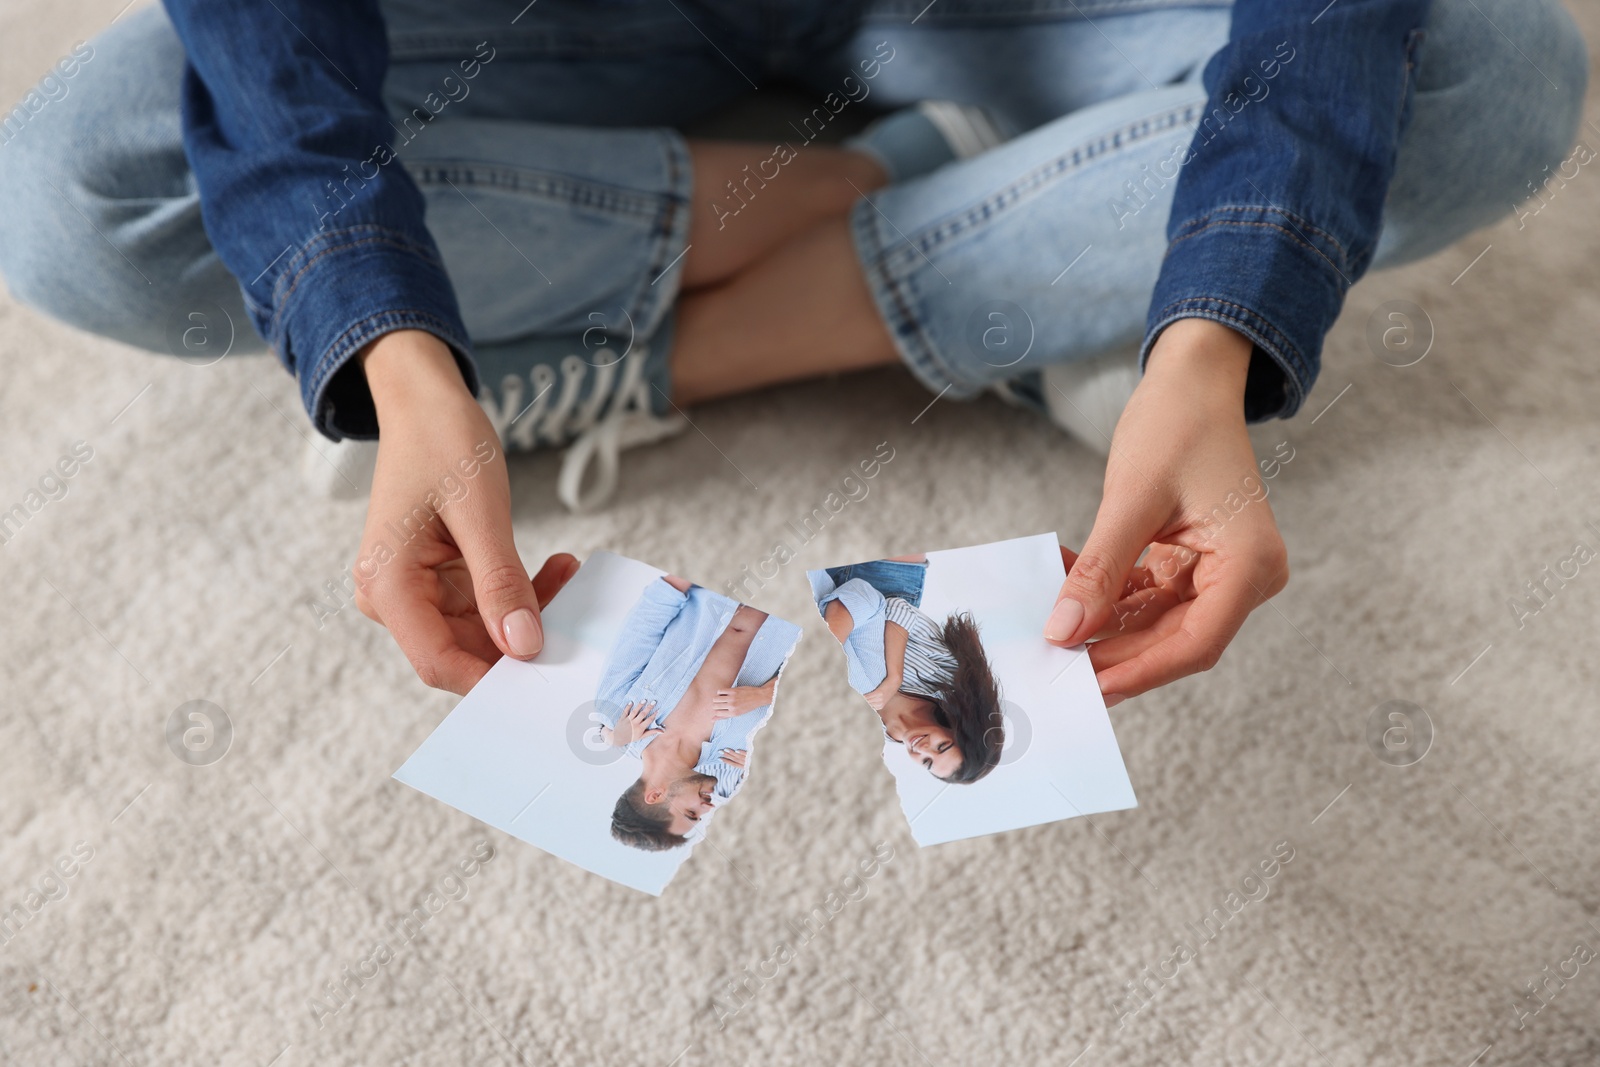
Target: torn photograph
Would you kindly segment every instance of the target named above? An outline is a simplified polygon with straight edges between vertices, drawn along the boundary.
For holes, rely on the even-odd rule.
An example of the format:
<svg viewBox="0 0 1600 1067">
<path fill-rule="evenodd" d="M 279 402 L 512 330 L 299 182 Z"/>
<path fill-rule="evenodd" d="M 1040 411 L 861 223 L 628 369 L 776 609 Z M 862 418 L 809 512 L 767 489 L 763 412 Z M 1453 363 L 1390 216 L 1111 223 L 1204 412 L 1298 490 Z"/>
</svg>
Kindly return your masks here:
<svg viewBox="0 0 1600 1067">
<path fill-rule="evenodd" d="M 1085 647 L 1063 648 L 1048 644 L 1042 633 L 1066 573 L 1056 536 L 1045 534 L 974 547 L 909 555 L 807 572 L 813 597 L 830 633 L 842 645 L 849 682 L 881 722 L 884 761 L 894 776 L 901 804 L 917 844 L 929 845 L 1136 806 L 1135 796 Z"/>
<path fill-rule="evenodd" d="M 705 833 L 719 808 L 738 793 L 753 762 L 754 737 L 773 712 L 780 672 L 801 636 L 799 627 L 646 564 L 601 551 L 588 560 L 542 612 L 546 646 L 531 662 L 503 657 L 395 773 L 397 779 L 473 817 L 594 873 L 658 896 Z"/>
</svg>

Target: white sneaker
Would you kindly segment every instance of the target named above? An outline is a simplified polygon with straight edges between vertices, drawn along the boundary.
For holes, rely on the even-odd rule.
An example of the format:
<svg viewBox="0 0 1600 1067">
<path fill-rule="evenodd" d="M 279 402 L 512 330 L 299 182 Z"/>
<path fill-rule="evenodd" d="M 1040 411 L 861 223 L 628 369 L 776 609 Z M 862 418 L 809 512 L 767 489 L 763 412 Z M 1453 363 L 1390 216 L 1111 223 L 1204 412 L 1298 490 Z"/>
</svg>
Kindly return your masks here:
<svg viewBox="0 0 1600 1067">
<path fill-rule="evenodd" d="M 377 454 L 377 441 L 345 439 L 336 442 L 313 433 L 302 458 L 302 473 L 306 486 L 317 496 L 330 499 L 358 499 L 370 493 Z"/>
<path fill-rule="evenodd" d="M 1038 373 L 1037 397 L 1032 387 L 1025 387 L 1023 380 L 997 383 L 990 389 L 1008 402 L 1041 411 L 1070 436 L 1099 455 L 1109 455 L 1112 434 L 1141 377 L 1138 361 L 1139 348 L 1135 346 L 1085 360 L 1049 365 Z"/>
<path fill-rule="evenodd" d="M 615 491 L 622 451 L 682 433 L 690 423 L 679 411 L 657 415 L 651 376 L 659 373 L 646 344 L 638 344 L 626 355 L 597 362 L 573 353 L 553 357 L 542 343 L 519 373 L 501 373 L 492 386 L 488 369 L 480 362 L 482 378 L 479 401 L 507 452 L 522 452 L 566 445 L 557 485 L 557 497 L 572 511 L 588 511 L 603 505 Z M 304 456 L 303 473 L 308 487 L 319 496 L 336 499 L 356 499 L 370 492 L 377 454 L 377 441 L 334 440 L 315 437 Z M 593 484 L 584 487 L 592 462 L 600 463 Z"/>
<path fill-rule="evenodd" d="M 1070 435 L 1100 455 L 1109 455 L 1112 433 L 1141 379 L 1138 346 L 1089 359 L 1051 365 L 1041 371 L 1044 399 L 1051 419 Z"/>
<path fill-rule="evenodd" d="M 592 406 L 584 412 L 588 421 L 568 424 L 568 429 L 578 431 L 563 457 L 557 487 L 558 497 L 574 512 L 589 511 L 606 503 L 615 491 L 621 451 L 657 442 L 686 431 L 689 419 L 674 407 L 670 414 L 657 415 L 645 367 L 649 358 L 648 346 L 640 345 L 622 360 L 622 378 L 603 417 L 596 420 Z M 599 459 L 598 478 L 586 493 L 583 486 L 591 461 Z"/>
<path fill-rule="evenodd" d="M 997 120 L 981 108 L 945 101 L 924 101 L 875 120 L 856 136 L 845 141 L 843 147 L 861 152 L 873 158 L 889 176 L 891 182 L 900 182 L 926 174 L 950 162 L 978 155 L 1010 139 Z"/>
</svg>

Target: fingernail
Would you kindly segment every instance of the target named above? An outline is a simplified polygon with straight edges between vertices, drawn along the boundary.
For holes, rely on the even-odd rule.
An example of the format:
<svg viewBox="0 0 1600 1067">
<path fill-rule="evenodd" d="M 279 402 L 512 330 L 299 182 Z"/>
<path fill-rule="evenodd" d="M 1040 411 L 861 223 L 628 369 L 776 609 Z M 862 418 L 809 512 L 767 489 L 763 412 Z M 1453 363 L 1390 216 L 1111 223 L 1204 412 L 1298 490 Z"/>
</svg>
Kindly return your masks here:
<svg viewBox="0 0 1600 1067">
<path fill-rule="evenodd" d="M 1067 641 L 1082 623 L 1085 613 L 1083 605 L 1077 601 L 1070 598 L 1062 598 L 1056 605 L 1046 624 L 1045 635 L 1051 641 Z"/>
<path fill-rule="evenodd" d="M 1105 694 L 1103 698 L 1105 706 L 1108 710 L 1124 701 L 1127 698 L 1121 694 Z"/>
<path fill-rule="evenodd" d="M 530 609 L 524 608 L 513 612 L 506 617 L 503 624 L 504 638 L 511 653 L 518 657 L 530 657 L 538 653 L 542 646 L 542 631 L 538 619 Z"/>
</svg>

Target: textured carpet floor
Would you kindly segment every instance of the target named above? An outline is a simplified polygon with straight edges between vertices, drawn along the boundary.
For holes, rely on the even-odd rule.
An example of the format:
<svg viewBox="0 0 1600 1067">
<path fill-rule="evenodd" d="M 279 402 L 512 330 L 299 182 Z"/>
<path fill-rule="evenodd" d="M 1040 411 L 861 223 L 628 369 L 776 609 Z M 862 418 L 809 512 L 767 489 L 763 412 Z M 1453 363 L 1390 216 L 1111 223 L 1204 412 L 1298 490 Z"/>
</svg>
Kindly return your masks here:
<svg viewBox="0 0 1600 1067">
<path fill-rule="evenodd" d="M 574 518 L 554 504 L 552 458 L 515 463 L 516 531 L 525 555 L 610 548 L 713 584 L 737 574 L 883 440 L 896 451 L 866 499 L 852 504 L 754 601 L 808 627 L 748 789 L 659 902 L 611 885 L 476 824 L 388 778 L 453 703 L 420 687 L 388 636 L 349 607 L 319 626 L 308 603 L 354 559 L 364 505 L 307 500 L 298 472 L 304 429 L 291 381 L 267 358 L 196 368 L 80 335 L 0 298 L 0 506 L 17 502 L 80 439 L 94 456 L 0 553 L 5 639 L 0 645 L 0 906 L 28 917 L 0 949 L 0 1059 L 9 1064 L 833 1064 L 1296 1064 L 1583 1065 L 1600 1058 L 1600 812 L 1596 626 L 1600 567 L 1586 567 L 1520 628 L 1507 601 L 1581 542 L 1600 550 L 1600 361 L 1600 177 L 1587 168 L 1540 217 L 1482 232 L 1426 263 L 1361 282 L 1330 342 L 1325 372 L 1303 416 L 1255 431 L 1259 453 L 1289 440 L 1296 457 L 1271 484 L 1295 573 L 1287 591 L 1253 616 L 1218 669 L 1115 710 L 1140 809 L 919 851 L 909 840 L 874 738 L 805 595 L 804 566 L 1049 530 L 1080 542 L 1098 503 L 1098 461 L 1049 428 L 993 402 L 935 404 L 903 374 L 882 373 L 703 408 L 694 433 L 630 460 L 617 506 Z M 115 16 L 121 0 L 10 0 L 0 12 L 0 97 L 16 100 L 51 61 Z M 1401 370 L 1375 360 L 1364 336 L 1373 309 L 1396 298 L 1426 307 L 1438 334 L 1427 359 Z M 235 735 L 224 759 L 204 768 L 178 762 L 163 735 L 173 709 L 197 698 L 225 708 Z M 1393 698 L 1421 704 L 1437 733 L 1420 764 L 1385 766 L 1366 741 L 1372 709 Z M 880 842 L 893 857 L 782 966 L 764 961 Z M 1235 915 L 1227 898 L 1282 841 L 1294 857 Z M 1173 957 L 1217 907 L 1228 920 L 1192 959 Z M 738 979 L 742 1009 L 719 1026 L 715 1001 Z M 352 992 L 337 1013 L 309 1006 L 342 980 Z M 1577 13 L 1594 38 L 1600 6 L 1586 0 Z"/>
</svg>

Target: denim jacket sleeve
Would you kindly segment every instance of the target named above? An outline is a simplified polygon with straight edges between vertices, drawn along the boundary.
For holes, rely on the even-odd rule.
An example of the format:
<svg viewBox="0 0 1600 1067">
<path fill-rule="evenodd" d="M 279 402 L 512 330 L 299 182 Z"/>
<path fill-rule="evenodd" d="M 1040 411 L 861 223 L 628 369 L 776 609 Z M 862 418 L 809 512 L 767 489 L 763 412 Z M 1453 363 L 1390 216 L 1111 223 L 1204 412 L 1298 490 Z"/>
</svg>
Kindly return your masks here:
<svg viewBox="0 0 1600 1067">
<path fill-rule="evenodd" d="M 1230 43 L 1212 58 L 1203 74 L 1209 99 L 1199 128 L 1184 157 L 1168 229 L 1169 245 L 1149 311 L 1141 367 L 1160 331 L 1177 319 L 1197 317 L 1220 322 L 1246 335 L 1255 345 L 1246 385 L 1246 418 L 1289 417 L 1301 406 L 1319 371 L 1322 341 L 1339 313 L 1347 290 L 1370 266 L 1400 138 L 1411 111 L 1413 61 L 1432 0 L 1236 0 Z"/>
<path fill-rule="evenodd" d="M 424 198 L 389 146 L 393 134 L 380 93 L 388 63 L 387 37 L 377 0 L 275 0 L 271 3 L 220 3 L 215 0 L 163 0 L 187 54 L 182 94 L 183 143 L 198 185 L 205 228 L 222 261 L 239 281 L 252 322 L 298 381 L 303 402 L 315 426 L 328 437 L 375 437 L 378 425 L 364 376 L 352 357 L 363 345 L 392 330 L 411 327 L 432 333 L 451 347 L 472 392 L 478 385 L 465 328 L 438 250 L 424 225 Z"/>
</svg>

